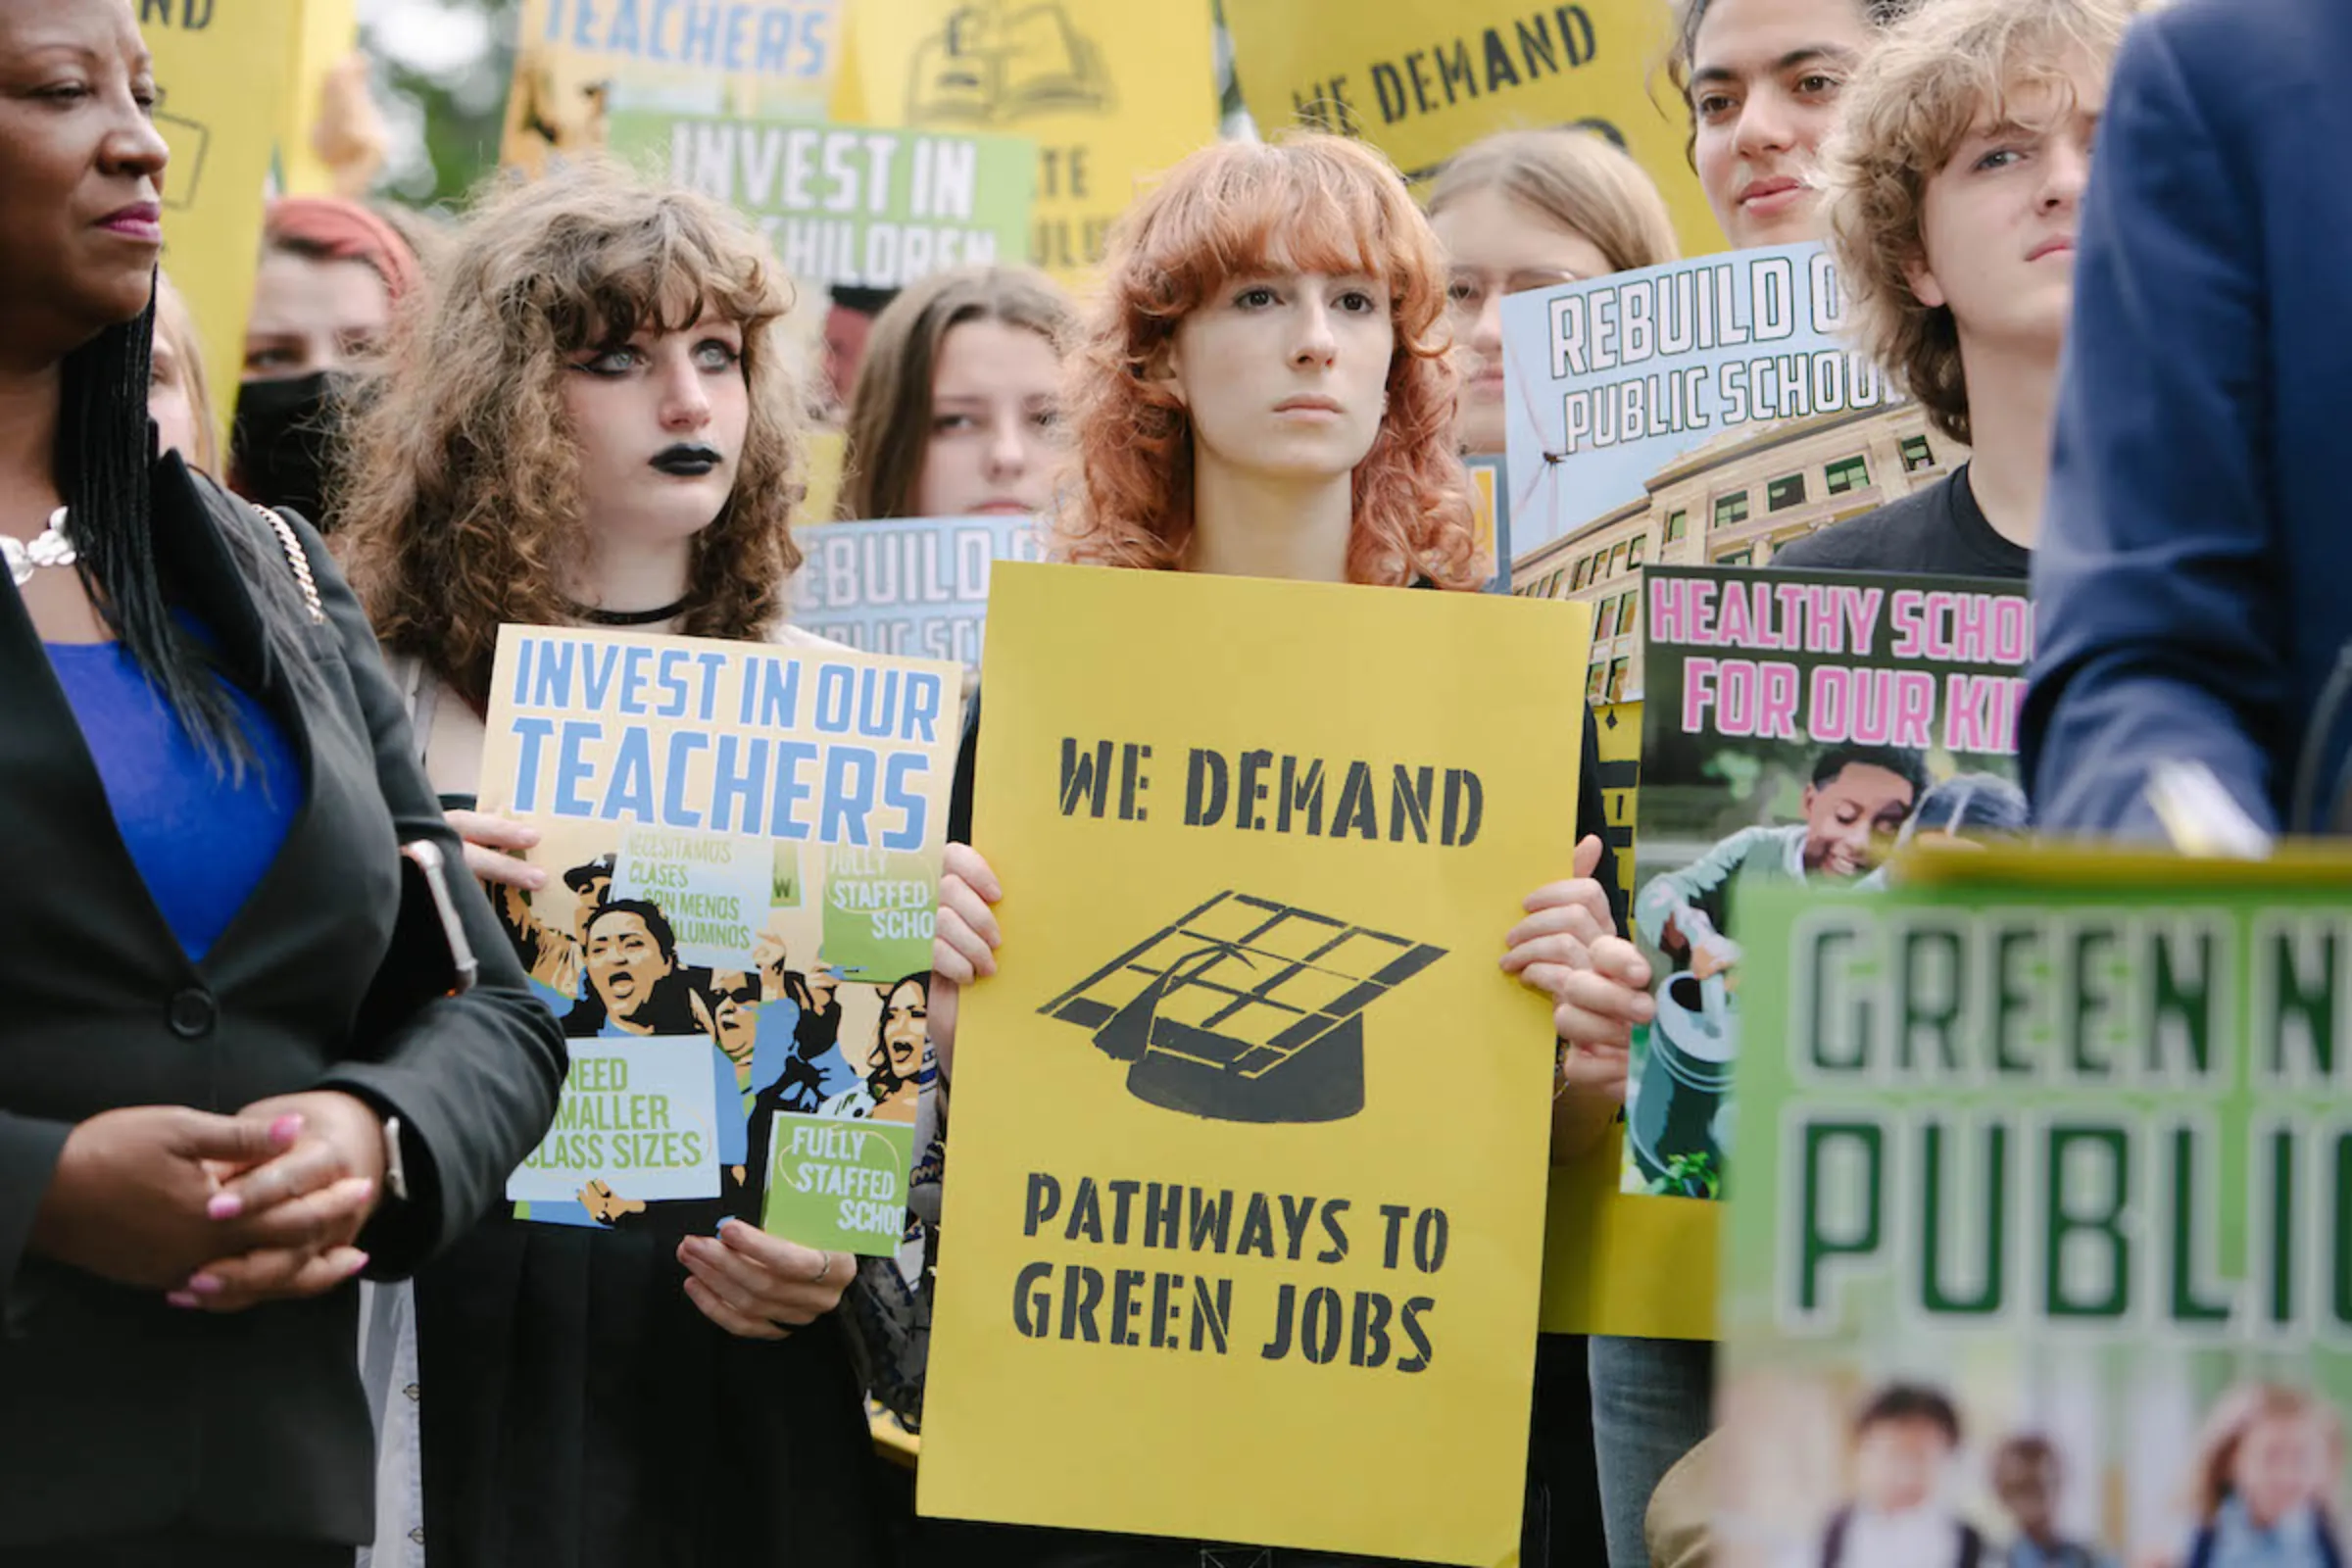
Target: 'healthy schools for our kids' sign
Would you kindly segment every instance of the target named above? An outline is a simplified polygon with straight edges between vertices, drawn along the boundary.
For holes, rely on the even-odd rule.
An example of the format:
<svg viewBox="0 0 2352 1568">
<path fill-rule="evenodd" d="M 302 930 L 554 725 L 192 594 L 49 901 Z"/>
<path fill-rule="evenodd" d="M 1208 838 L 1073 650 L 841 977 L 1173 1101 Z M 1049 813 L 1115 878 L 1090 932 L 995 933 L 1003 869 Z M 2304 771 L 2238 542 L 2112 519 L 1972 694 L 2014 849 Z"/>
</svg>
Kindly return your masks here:
<svg viewBox="0 0 2352 1568">
<path fill-rule="evenodd" d="M 995 574 L 974 837 L 1006 888 L 1000 974 L 963 993 L 954 1178 L 947 1183 L 919 1503 L 927 1513 L 1483 1564 L 1503 1560 L 1518 1541 L 1538 1294 L 1552 1039 L 1546 1004 L 1495 962 L 1526 892 L 1570 862 L 1581 712 L 1574 684 L 1552 683 L 1528 706 L 1465 703 L 1498 667 L 1584 669 L 1589 612 L 1551 602 L 1006 563 Z M 1382 679 L 1364 679 L 1364 648 L 1385 650 Z M 1214 658 L 1203 661 L 1200 627 L 1218 627 Z"/>
<path fill-rule="evenodd" d="M 1025 262 L 1036 163 L 1035 143 L 1020 138 L 648 112 L 621 112 L 611 117 L 610 144 L 625 157 L 651 153 L 664 160 L 671 179 L 733 205 L 760 225 L 791 275 L 808 282 L 896 290 L 934 272 L 961 266 Z"/>
<path fill-rule="evenodd" d="M 713 1207 L 809 1245 L 883 1256 L 897 1251 L 907 1232 L 906 1188 L 932 1069 L 927 1039 L 929 956 L 952 761 L 960 727 L 961 669 L 952 664 L 871 657 L 813 641 L 764 646 L 618 632 L 504 627 L 496 665 L 479 805 L 539 828 L 547 887 L 529 896 L 501 889 L 494 902 L 530 978 L 572 1041 L 572 1069 L 554 1129 L 509 1186 L 533 1221 L 609 1225 L 649 1210 L 647 1222 L 708 1228 Z"/>
<path fill-rule="evenodd" d="M 1845 302 L 1832 259 L 1815 244 L 1743 251 L 1680 262 L 1506 297 L 1502 305 L 1513 545 L 1521 554 L 1584 527 L 1645 496 L 1650 481 L 1712 444 L 1719 450 L 1748 427 L 1817 416 L 1885 409 L 1903 401 L 1876 365 L 1840 338 Z"/>
<path fill-rule="evenodd" d="M 1914 1540 L 2007 1542 L 2034 1528 L 2045 1561 L 2333 1563 L 2352 1379 L 2352 1122 L 2346 1117 L 2352 937 L 2342 858 L 2272 864 L 2192 862 L 2043 848 L 1929 858 L 1908 886 L 1871 902 L 1774 891 L 1754 907 L 1749 1048 L 1740 1060 L 1740 1165 L 1727 1225 L 1718 1559 L 1735 1568 L 1834 1560 L 1833 1537 L 1902 1507 Z"/>
<path fill-rule="evenodd" d="M 1755 929 L 1750 899 L 1772 885 L 1882 887 L 1887 856 L 1913 840 L 2004 841 L 2024 833 L 2029 806 L 2015 779 L 2016 725 L 2034 647 L 2034 611 L 2021 583 L 1992 580 L 1652 566 L 1645 573 L 1645 724 L 1632 929 L 1657 974 L 1655 1020 L 1636 1032 L 1631 1054 L 1624 1176 L 1627 1191 L 1674 1200 L 1718 1197 L 1733 1154 L 1733 1096 L 1742 1018 L 1743 944 Z"/>
</svg>

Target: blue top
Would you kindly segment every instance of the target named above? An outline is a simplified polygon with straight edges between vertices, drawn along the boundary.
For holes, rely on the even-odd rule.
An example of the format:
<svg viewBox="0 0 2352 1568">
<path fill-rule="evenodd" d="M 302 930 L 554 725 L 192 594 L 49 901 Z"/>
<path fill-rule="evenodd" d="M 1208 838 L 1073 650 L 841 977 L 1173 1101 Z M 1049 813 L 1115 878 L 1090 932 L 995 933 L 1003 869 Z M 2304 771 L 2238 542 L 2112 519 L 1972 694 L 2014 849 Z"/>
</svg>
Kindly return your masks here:
<svg viewBox="0 0 2352 1568">
<path fill-rule="evenodd" d="M 2042 828 L 2156 835 L 2160 824 L 2142 795 L 2153 764 L 2166 759 L 2201 760 L 2260 826 L 2283 824 L 2306 741 L 2324 807 L 2344 777 L 2352 723 L 2322 692 L 2352 633 L 2352 530 L 2342 526 L 2342 411 L 2352 399 L 2352 306 L 2342 261 L 2352 246 L 2352 172 L 2340 157 L 2314 155 L 2352 134 L 2352 98 L 2338 86 L 2352 63 L 2352 7 L 2339 0 L 2185 0 L 2133 25 L 2114 71 L 2083 209 L 2045 522 L 2033 569 L 2040 644 L 2024 720 L 2022 760 Z"/>
<path fill-rule="evenodd" d="M 2007 1555 L 2005 1568 L 2107 1568 L 2108 1560 L 2090 1548 L 2075 1543 L 2062 1543 L 2046 1551 L 2031 1540 L 2021 1538 L 2012 1544 Z"/>
<path fill-rule="evenodd" d="M 156 905 L 191 960 L 202 961 L 261 882 L 290 829 L 305 784 L 285 735 L 265 710 L 233 686 L 226 688 L 256 760 L 235 782 L 216 768 L 125 648 L 112 643 L 47 645 L 50 660 L 93 757 L 121 837 Z"/>
<path fill-rule="evenodd" d="M 2224 1501 L 2197 1549 L 2197 1559 L 2209 1568 L 2328 1568 L 2330 1559 L 2324 1549 L 2317 1512 L 2306 1504 L 2268 1527 L 2258 1524 L 2236 1496 Z"/>
</svg>

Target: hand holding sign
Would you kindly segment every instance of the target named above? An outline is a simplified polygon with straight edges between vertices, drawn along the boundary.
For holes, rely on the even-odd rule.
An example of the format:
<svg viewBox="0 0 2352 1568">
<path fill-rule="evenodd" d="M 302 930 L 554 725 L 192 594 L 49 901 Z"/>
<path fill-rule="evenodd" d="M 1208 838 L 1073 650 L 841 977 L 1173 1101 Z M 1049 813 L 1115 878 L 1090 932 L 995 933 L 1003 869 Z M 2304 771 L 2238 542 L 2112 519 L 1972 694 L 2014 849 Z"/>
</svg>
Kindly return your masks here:
<svg viewBox="0 0 2352 1568">
<path fill-rule="evenodd" d="M 933 949 L 934 969 L 929 994 L 928 1032 L 943 1077 L 952 1077 L 959 986 L 996 972 L 995 953 L 1003 938 L 991 906 L 1002 900 L 1003 888 L 986 860 L 968 845 L 951 843 L 946 846 Z"/>
<path fill-rule="evenodd" d="M 731 1334 L 748 1339 L 777 1340 L 836 1308 L 856 1270 L 856 1259 L 848 1253 L 815 1251 L 735 1220 L 723 1221 L 717 1239 L 691 1236 L 681 1242 L 676 1255 L 691 1277 L 685 1282 L 685 1292 L 706 1317 Z"/>
<path fill-rule="evenodd" d="M 450 827 L 464 841 L 466 869 L 478 879 L 493 886 L 502 885 L 529 892 L 545 887 L 546 872 L 515 857 L 537 846 L 541 835 L 536 829 L 505 817 L 467 809 L 450 809 L 444 813 Z"/>
<path fill-rule="evenodd" d="M 1647 1021 L 1655 1005 L 1646 991 L 1650 970 L 1632 943 L 1618 935 L 1605 891 L 1592 877 L 1602 846 L 1596 837 L 1588 837 L 1577 847 L 1574 878 L 1538 889 L 1525 903 L 1530 915 L 1508 934 L 1502 969 L 1554 1000 L 1554 1028 L 1561 1040 L 1579 1048 L 1626 1048 L 1633 1026 Z"/>
</svg>

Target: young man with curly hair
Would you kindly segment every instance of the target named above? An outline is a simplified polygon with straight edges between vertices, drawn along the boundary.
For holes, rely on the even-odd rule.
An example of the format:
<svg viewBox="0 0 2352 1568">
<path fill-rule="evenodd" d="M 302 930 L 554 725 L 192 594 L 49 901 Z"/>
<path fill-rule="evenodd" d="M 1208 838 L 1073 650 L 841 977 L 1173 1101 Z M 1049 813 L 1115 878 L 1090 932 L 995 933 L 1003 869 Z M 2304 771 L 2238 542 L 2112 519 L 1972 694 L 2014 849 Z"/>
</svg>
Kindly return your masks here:
<svg viewBox="0 0 2352 1568">
<path fill-rule="evenodd" d="M 1937 432 L 1972 449 L 1972 458 L 1940 482 L 1776 552 L 1774 565 L 2026 578 L 2042 513 L 2059 362 L 2072 306 L 2076 234 L 2110 66 L 2137 0 L 1932 0 L 1886 36 L 1846 89 L 1841 123 L 1823 150 L 1831 240 L 1865 345 L 1922 405 Z"/>
</svg>

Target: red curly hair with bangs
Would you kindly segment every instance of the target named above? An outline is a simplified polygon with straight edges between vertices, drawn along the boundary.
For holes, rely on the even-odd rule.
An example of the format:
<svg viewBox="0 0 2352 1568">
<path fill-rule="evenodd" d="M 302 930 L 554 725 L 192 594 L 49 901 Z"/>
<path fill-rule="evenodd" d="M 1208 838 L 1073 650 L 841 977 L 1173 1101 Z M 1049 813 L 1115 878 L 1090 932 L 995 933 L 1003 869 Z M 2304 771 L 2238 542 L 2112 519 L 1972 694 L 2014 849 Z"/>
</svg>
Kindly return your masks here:
<svg viewBox="0 0 2352 1568">
<path fill-rule="evenodd" d="M 1220 143 L 1191 155 L 1129 210 L 1112 233 L 1104 282 L 1072 360 L 1064 402 L 1076 481 L 1057 520 L 1057 555 L 1078 564 L 1182 570 L 1194 524 L 1193 426 L 1188 413 L 1158 373 L 1180 322 L 1233 277 L 1284 272 L 1372 275 L 1389 288 L 1396 345 L 1387 379 L 1388 408 L 1372 447 L 1352 474 L 1353 518 L 1347 564 L 1349 582 L 1401 586 L 1425 577 L 1444 589 L 1477 589 L 1490 575 L 1476 544 L 1469 485 L 1452 440 L 1456 386 L 1445 318 L 1446 272 L 1438 243 L 1394 166 L 1362 144 L 1328 134 L 1302 133 L 1270 143 Z"/>
</svg>

